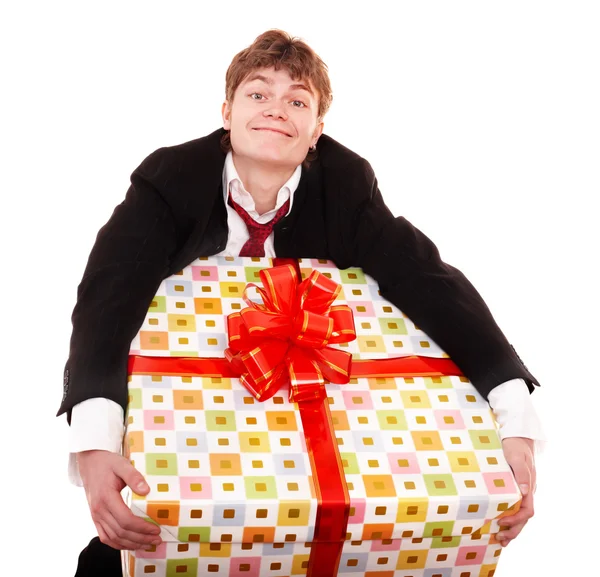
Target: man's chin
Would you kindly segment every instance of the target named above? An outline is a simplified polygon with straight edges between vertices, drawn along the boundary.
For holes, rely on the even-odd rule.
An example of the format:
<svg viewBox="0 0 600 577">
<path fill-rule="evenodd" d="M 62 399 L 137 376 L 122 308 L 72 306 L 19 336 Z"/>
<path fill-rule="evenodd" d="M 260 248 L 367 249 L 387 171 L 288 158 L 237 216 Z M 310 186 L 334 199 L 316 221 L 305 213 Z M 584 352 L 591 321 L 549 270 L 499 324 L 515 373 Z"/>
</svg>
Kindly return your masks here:
<svg viewBox="0 0 600 577">
<path fill-rule="evenodd" d="M 293 163 L 296 167 L 300 162 L 295 162 L 294 158 L 284 150 L 276 149 L 263 149 L 259 151 L 254 151 L 250 154 L 247 155 L 247 159 L 250 161 L 262 164 L 269 164 L 275 166 L 289 166 Z"/>
</svg>

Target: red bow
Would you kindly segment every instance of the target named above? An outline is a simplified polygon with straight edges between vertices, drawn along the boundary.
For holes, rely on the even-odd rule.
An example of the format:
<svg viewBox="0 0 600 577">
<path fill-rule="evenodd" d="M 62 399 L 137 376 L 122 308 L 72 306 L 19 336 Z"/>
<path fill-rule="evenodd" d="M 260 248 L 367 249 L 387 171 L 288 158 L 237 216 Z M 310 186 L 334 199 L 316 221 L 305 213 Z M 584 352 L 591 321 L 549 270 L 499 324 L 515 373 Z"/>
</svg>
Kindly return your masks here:
<svg viewBox="0 0 600 577">
<path fill-rule="evenodd" d="M 249 307 L 228 316 L 229 348 L 225 350 L 225 357 L 240 371 L 242 384 L 260 401 L 268 400 L 286 383 L 290 384 L 290 402 L 323 399 L 326 395 L 324 385 L 325 381 L 341 384 L 348 383 L 352 358 L 350 353 L 329 347 L 330 343 L 350 342 L 356 338 L 352 310 L 346 305 L 331 306 L 341 289 L 339 285 L 316 270 L 306 279 L 299 284 L 296 271 L 290 264 L 261 270 L 259 273 L 264 289 L 250 282 L 245 288 L 243 297 Z M 253 303 L 245 293 L 254 286 L 261 296 L 264 304 Z"/>
</svg>

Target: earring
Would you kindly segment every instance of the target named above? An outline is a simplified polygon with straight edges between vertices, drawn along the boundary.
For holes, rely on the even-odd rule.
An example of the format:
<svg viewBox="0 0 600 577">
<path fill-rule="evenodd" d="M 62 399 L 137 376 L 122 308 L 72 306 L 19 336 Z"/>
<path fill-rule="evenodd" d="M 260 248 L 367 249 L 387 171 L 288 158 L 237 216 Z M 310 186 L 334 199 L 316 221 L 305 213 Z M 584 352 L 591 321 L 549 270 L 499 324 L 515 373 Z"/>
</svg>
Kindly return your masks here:
<svg viewBox="0 0 600 577">
<path fill-rule="evenodd" d="M 310 149 L 312 152 L 316 151 L 316 145 L 317 144 L 313 145 L 310 148 Z"/>
</svg>

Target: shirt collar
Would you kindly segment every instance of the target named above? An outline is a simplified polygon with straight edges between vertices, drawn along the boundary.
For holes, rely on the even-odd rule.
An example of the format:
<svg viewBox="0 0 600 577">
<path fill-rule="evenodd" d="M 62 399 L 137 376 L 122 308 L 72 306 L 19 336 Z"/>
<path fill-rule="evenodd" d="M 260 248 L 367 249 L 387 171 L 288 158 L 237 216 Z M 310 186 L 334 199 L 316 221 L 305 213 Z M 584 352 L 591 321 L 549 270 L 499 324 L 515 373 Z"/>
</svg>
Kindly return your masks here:
<svg viewBox="0 0 600 577">
<path fill-rule="evenodd" d="M 228 196 L 231 186 L 233 199 L 240 204 L 246 211 L 255 210 L 255 204 L 253 199 L 249 192 L 247 192 L 239 176 L 234 164 L 232 151 L 229 151 L 226 157 L 223 172 L 223 190 L 224 200 L 227 205 Z M 287 215 L 291 211 L 293 202 L 293 197 L 301 178 L 302 165 L 300 163 L 288 181 L 282 186 L 277 195 L 276 205 L 273 210 L 277 211 L 285 202 L 289 197 L 290 205 Z"/>
</svg>

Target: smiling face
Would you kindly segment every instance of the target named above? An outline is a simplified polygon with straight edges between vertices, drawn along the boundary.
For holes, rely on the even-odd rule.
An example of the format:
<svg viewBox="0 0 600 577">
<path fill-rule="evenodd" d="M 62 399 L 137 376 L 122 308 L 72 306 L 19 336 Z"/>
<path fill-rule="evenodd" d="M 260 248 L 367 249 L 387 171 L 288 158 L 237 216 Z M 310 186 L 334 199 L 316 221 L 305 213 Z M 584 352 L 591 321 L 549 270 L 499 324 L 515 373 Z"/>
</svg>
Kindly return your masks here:
<svg viewBox="0 0 600 577">
<path fill-rule="evenodd" d="M 230 132 L 231 145 L 235 155 L 252 162 L 293 169 L 303 162 L 311 146 L 315 144 L 323 130 L 323 122 L 318 122 L 318 112 L 319 96 L 309 81 L 294 81 L 285 69 L 263 68 L 251 72 L 235 91 L 232 103 L 225 101 L 222 107 L 223 127 Z"/>
</svg>

